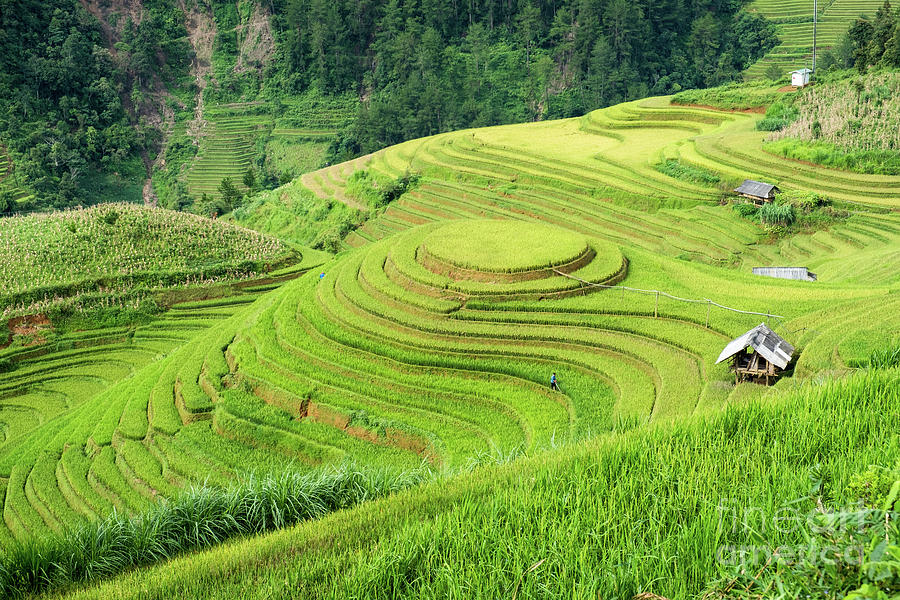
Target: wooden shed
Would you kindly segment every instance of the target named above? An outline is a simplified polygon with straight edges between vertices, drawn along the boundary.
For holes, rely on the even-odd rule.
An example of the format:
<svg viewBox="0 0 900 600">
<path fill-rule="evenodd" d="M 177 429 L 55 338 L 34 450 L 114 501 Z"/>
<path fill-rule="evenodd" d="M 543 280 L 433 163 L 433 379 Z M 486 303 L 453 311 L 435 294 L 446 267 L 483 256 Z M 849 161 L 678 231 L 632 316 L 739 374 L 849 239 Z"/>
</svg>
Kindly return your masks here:
<svg viewBox="0 0 900 600">
<path fill-rule="evenodd" d="M 735 373 L 736 383 L 743 381 L 750 381 L 769 385 L 770 380 L 777 380 L 791 360 L 795 349 L 766 325 L 762 323 L 729 343 L 721 353 L 716 364 L 732 358 L 732 368 Z"/>
<path fill-rule="evenodd" d="M 774 200 L 776 194 L 780 193 L 780 189 L 774 185 L 752 180 L 745 180 L 742 185 L 734 190 L 738 194 L 748 198 L 756 202 L 769 202 Z"/>
</svg>

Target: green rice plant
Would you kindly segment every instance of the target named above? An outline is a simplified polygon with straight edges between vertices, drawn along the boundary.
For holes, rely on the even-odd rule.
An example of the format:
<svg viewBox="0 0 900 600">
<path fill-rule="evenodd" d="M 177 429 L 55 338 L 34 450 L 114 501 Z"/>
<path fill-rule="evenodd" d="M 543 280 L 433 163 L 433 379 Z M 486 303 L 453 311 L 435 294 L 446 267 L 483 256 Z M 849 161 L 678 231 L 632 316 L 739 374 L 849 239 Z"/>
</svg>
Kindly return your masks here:
<svg viewBox="0 0 900 600">
<path fill-rule="evenodd" d="M 878 369 L 888 369 L 900 366 L 900 347 L 895 347 L 891 348 L 883 348 L 873 351 L 869 358 L 868 363 L 869 368 Z"/>
<path fill-rule="evenodd" d="M 656 165 L 656 169 L 665 174 L 675 178 L 704 184 L 713 185 L 720 182 L 721 178 L 713 172 L 706 169 L 681 163 L 678 159 L 669 159 Z"/>
<path fill-rule="evenodd" d="M 56 589 L 76 583 L 92 582 L 128 569 L 167 560 L 183 553 L 216 545 L 230 538 L 280 529 L 407 488 L 432 476 L 427 470 L 399 473 L 384 471 L 362 471 L 350 465 L 311 474 L 284 473 L 276 477 L 252 478 L 243 484 L 226 488 L 197 487 L 132 517 L 117 514 L 75 530 L 66 535 L 14 544 L 0 558 L 0 587 L 5 597 L 16 597 Z"/>
<path fill-rule="evenodd" d="M 58 338 L 59 352 L 43 361 L 32 347 L 0 352 L 21 362 L 0 381 L 0 431 L 29 430 L 20 437 L 0 438 L 0 479 L 10 476 L 3 523 L 17 539 L 49 531 L 69 508 L 80 519 L 143 510 L 153 497 L 173 497 L 193 483 L 243 481 L 249 473 L 308 472 L 353 458 L 358 464 L 410 469 L 423 460 L 452 470 L 482 455 L 534 453 L 650 421 L 650 430 L 674 419 L 705 414 L 767 394 L 764 388 L 731 385 L 726 367 L 713 364 L 724 344 L 765 319 L 800 350 L 793 378 L 783 378 L 774 389 L 790 388 L 799 380 L 847 370 L 851 360 L 866 361 L 872 349 L 847 338 L 848 329 L 896 329 L 896 253 L 900 220 L 870 204 L 892 205 L 896 195 L 892 178 L 840 173 L 764 154 L 755 116 L 673 105 L 664 97 L 604 109 L 580 119 L 451 133 L 412 142 L 302 178 L 309 191 L 292 184 L 266 195 L 253 214 L 285 232 L 335 233 L 335 249 L 356 246 L 315 272 L 278 286 L 307 267 L 272 270 L 273 284 L 250 286 L 259 301 L 211 299 L 180 306 L 133 334 L 134 355 L 105 374 L 87 336 Z M 826 229 L 764 240 L 765 230 L 722 205 L 712 185 L 671 177 L 654 166 L 672 162 L 731 180 L 749 176 L 777 182 L 791 196 L 813 194 L 868 203 Z M 361 168 L 388 182 L 408 172 L 422 172 L 421 182 L 342 241 L 349 228 L 331 220 L 353 212 L 347 181 Z M 753 277 L 748 267 L 799 261 L 821 274 L 817 285 Z M 585 282 L 625 284 L 600 290 L 549 270 L 567 265 Z M 508 272 L 507 281 L 469 280 L 463 264 L 482 278 L 494 270 Z M 23 400 L 13 422 L 4 393 Z M 729 306 L 781 318 L 727 311 L 705 300 Z M 557 372 L 562 392 L 548 390 L 549 373 Z M 500 235 L 506 227 L 527 229 L 536 235 Z M 35 465 L 44 449 L 59 460 Z M 67 406 L 66 388 L 84 399 Z M 426 256 L 435 241 L 440 260 Z M 806 211 L 797 205 L 797 229 Z M 593 252 L 588 264 L 571 264 Z M 103 336 L 126 335 L 112 327 Z"/>
<path fill-rule="evenodd" d="M 792 527 L 782 517 L 795 514 L 793 500 L 809 495 L 811 474 L 824 475 L 823 507 L 833 495 L 836 505 L 856 500 L 851 484 L 872 465 L 895 465 L 898 458 L 897 429 L 882 416 L 897 403 L 897 371 L 868 371 L 824 384 L 811 384 L 775 397 L 743 403 L 702 419 L 618 433 L 500 465 L 482 467 L 454 478 L 425 485 L 284 531 L 232 543 L 74 592 L 72 599 L 133 598 L 177 588 L 200 599 L 240 594 L 261 599 L 286 588 L 312 598 L 361 595 L 390 598 L 432 597 L 474 593 L 489 596 L 548 594 L 581 598 L 632 597 L 641 593 L 673 598 L 698 596 L 712 587 L 728 571 L 718 558 L 733 547 L 751 546 L 763 537 L 766 547 L 798 547 L 810 541 L 804 526 Z M 741 576 L 748 578 L 768 567 L 764 556 Z M 303 566 L 283 558 L 303 552 Z M 790 565 L 777 565 L 778 572 L 787 575 Z M 637 526 L 644 535 L 632 535 Z"/>
<path fill-rule="evenodd" d="M 469 270 L 512 273 L 559 266 L 575 261 L 589 250 L 587 240 L 564 230 L 535 223 L 508 221 L 460 221 L 445 225 L 428 235 L 420 249 L 438 260 Z"/>
</svg>

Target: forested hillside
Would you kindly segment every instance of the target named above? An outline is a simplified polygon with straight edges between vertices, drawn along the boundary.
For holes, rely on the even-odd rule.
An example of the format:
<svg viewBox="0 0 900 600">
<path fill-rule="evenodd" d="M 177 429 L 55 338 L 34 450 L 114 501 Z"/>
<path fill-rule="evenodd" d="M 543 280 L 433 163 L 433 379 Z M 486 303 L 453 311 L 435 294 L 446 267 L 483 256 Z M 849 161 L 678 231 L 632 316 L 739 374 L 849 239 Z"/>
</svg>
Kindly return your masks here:
<svg viewBox="0 0 900 600">
<path fill-rule="evenodd" d="M 108 193 L 122 200 L 139 200 L 147 162 L 161 136 L 159 100 L 167 81 L 174 85 L 177 73 L 186 73 L 188 46 L 176 40 L 185 33 L 180 12 L 160 5 L 139 10 L 137 22 L 124 15 L 114 24 L 121 33 L 115 46 L 110 43 L 113 24 L 98 21 L 78 0 L 4 1 L 0 3 L 0 155 L 8 153 L 12 164 L 6 177 L 0 178 L 0 213 L 44 207 L 63 207 L 96 202 L 97 197 Z"/>
<path fill-rule="evenodd" d="M 580 115 L 591 109 L 646 96 L 729 81 L 776 43 L 773 26 L 760 17 L 741 11 L 741 0 L 642 0 L 488 1 L 461 3 L 454 0 L 380 0 L 362 3 L 295 0 L 285 5 L 282 72 L 286 88 L 297 91 L 310 84 L 332 92 L 358 87 L 367 101 L 343 150 L 369 152 L 403 140 L 465 127 Z"/>
<path fill-rule="evenodd" d="M 252 114 L 267 113 L 277 120 L 281 103 L 303 93 L 359 98 L 360 111 L 333 141 L 327 160 L 333 162 L 412 138 L 460 128 L 576 115 L 616 102 L 728 81 L 777 43 L 771 23 L 742 10 L 742 0 L 580 0 L 550 1 L 366 0 L 359 2 L 315 0 L 144 2 L 53 0 L 46 2 L 2 0 L 0 14 L 0 155 L 8 152 L 11 165 L 0 187 L 0 213 L 88 204 L 104 200 L 140 200 L 156 201 L 148 176 L 167 205 L 185 208 L 201 196 L 185 175 L 199 149 L 203 153 L 205 106 L 255 102 Z M 245 144 L 260 144 L 255 163 L 242 157 L 240 169 L 263 169 L 270 163 L 264 139 L 250 135 Z M 305 136 L 315 132 L 316 118 L 307 119 Z M 270 184 L 295 172 L 272 173 Z"/>
</svg>

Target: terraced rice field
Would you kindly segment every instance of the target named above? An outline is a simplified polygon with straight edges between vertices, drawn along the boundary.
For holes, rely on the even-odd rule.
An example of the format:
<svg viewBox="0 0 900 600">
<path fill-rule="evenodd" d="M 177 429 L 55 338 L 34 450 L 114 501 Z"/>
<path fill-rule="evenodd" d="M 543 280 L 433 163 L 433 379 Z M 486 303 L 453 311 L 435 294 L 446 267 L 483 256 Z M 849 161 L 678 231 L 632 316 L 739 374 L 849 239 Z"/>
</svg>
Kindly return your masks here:
<svg viewBox="0 0 900 600">
<path fill-rule="evenodd" d="M 198 197 L 205 193 L 211 196 L 217 196 L 219 186 L 224 178 L 230 178 L 235 185 L 244 190 L 242 180 L 247 170 L 251 167 L 255 151 L 256 138 L 272 128 L 272 118 L 266 115 L 259 116 L 247 114 L 236 106 L 206 110 L 206 117 L 208 124 L 201 139 L 198 155 L 185 177 L 190 195 Z"/>
<path fill-rule="evenodd" d="M 222 180 L 227 177 L 244 192 L 243 177 L 249 168 L 254 167 L 258 143 L 272 141 L 288 143 L 309 142 L 327 144 L 348 121 L 356 106 L 354 102 L 344 98 L 322 98 L 317 101 L 281 102 L 280 109 L 268 103 L 231 104 L 208 108 L 203 115 L 207 124 L 201 135 L 198 155 L 185 176 L 189 194 L 197 199 L 204 193 L 214 197 L 218 195 L 218 188 Z"/>
<path fill-rule="evenodd" d="M 20 205 L 28 203 L 32 195 L 18 187 L 14 180 L 13 173 L 14 165 L 6 147 L 0 142 L 0 193 L 8 191 L 12 193 L 12 199 L 15 204 L 7 209 L 11 212 L 15 212 Z"/>
<path fill-rule="evenodd" d="M 868 355 L 874 342 L 900 329 L 898 178 L 857 176 L 793 163 L 762 154 L 753 116 L 674 106 L 660 97 L 599 110 L 580 119 L 462 131 L 409 142 L 305 177 L 324 198 L 342 200 L 344 182 L 361 167 L 395 177 L 408 171 L 421 173 L 420 184 L 348 238 L 350 249 L 323 266 L 246 304 L 203 303 L 182 307 L 132 342 L 192 329 L 189 340 L 137 366 L 113 356 L 125 378 L 84 400 L 67 401 L 32 382 L 48 413 L 16 408 L 16 419 L 30 419 L 27 434 L 9 437 L 0 447 L 0 484 L 4 497 L 2 537 L 23 538 L 89 519 L 116 507 L 132 513 L 195 482 L 225 483 L 248 474 L 293 467 L 302 471 L 351 459 L 362 465 L 459 467 L 474 457 L 532 451 L 592 436 L 621 424 L 666 421 L 715 409 L 766 392 L 752 383 L 735 387 L 726 366 L 713 364 L 726 342 L 765 320 L 800 350 L 793 376 L 777 384 L 782 388 L 824 372 L 842 372 Z M 851 218 L 827 230 L 764 244 L 762 229 L 717 203 L 723 194 L 717 186 L 673 179 L 654 167 L 669 158 L 719 174 L 725 180 L 758 176 L 788 188 L 807 187 L 858 207 Z M 801 262 L 820 274 L 816 284 L 753 277 L 750 265 Z M 558 373 L 561 392 L 548 390 L 550 372 Z M 27 363 L 11 373 L 27 384 Z"/>
<path fill-rule="evenodd" d="M 897 259 L 897 216 L 893 211 L 900 199 L 900 177 L 859 175 L 782 159 L 762 150 L 765 134 L 754 129 L 759 116 L 669 105 L 667 98 L 651 98 L 595 111 L 580 119 L 457 132 L 408 142 L 370 156 L 308 174 L 302 180 L 314 193 L 348 202 L 341 185 L 355 169 L 370 168 L 394 177 L 409 169 L 423 174 L 423 183 L 346 240 L 356 247 L 418 224 L 440 219 L 470 217 L 533 218 L 581 231 L 596 231 L 609 240 L 674 257 L 750 271 L 750 266 L 801 261 L 828 281 L 895 283 L 898 277 L 882 266 L 894 267 Z M 774 244 L 763 243 L 761 230 L 718 203 L 725 191 L 747 177 L 776 183 L 783 190 L 814 190 L 854 209 L 851 218 L 826 230 L 798 235 Z M 682 164 L 702 168 L 722 178 L 722 184 L 705 184 L 673 179 L 653 167 L 665 159 L 678 159 Z"/>
<path fill-rule="evenodd" d="M 180 444 L 189 447 L 198 427 L 184 433 L 184 440 L 135 441 L 142 422 L 152 422 L 161 427 L 167 415 L 153 415 L 151 406 L 134 400 L 139 378 L 147 393 L 154 390 L 152 379 L 179 356 L 178 351 L 191 341 L 203 340 L 269 290 L 297 274 L 295 270 L 278 278 L 243 282 L 232 289 L 232 296 L 180 304 L 147 326 L 118 327 L 72 333 L 57 337 L 49 344 L 0 350 L 0 358 L 7 368 L 0 378 L 0 489 L 4 525 L 0 529 L 0 547 L 13 536 L 19 538 L 66 530 L 85 520 L 107 515 L 112 509 L 131 511 L 144 507 L 159 496 L 174 494 L 181 484 L 169 471 L 179 459 L 183 469 L 191 463 L 191 450 L 171 450 Z M 233 464 L 220 453 L 230 451 L 226 444 L 212 460 L 219 468 L 210 470 L 211 481 L 225 482 L 230 473 L 225 465 Z M 259 459 L 270 468 L 285 468 L 288 461 L 260 452 Z M 314 252 L 306 264 L 317 264 Z M 162 449 L 172 453 L 170 463 Z M 154 393 L 165 395 L 164 387 Z"/>
<path fill-rule="evenodd" d="M 748 8 L 775 22 L 781 43 L 745 71 L 745 78 L 752 79 L 764 76 L 768 68 L 774 63 L 786 76 L 790 71 L 805 67 L 812 68 L 813 34 L 813 2 L 809 0 L 755 0 Z M 847 31 L 854 21 L 862 16 L 874 17 L 875 13 L 884 3 L 880 0 L 820 0 L 818 4 L 820 10 L 817 31 L 817 45 L 819 54 L 833 47 Z"/>
</svg>

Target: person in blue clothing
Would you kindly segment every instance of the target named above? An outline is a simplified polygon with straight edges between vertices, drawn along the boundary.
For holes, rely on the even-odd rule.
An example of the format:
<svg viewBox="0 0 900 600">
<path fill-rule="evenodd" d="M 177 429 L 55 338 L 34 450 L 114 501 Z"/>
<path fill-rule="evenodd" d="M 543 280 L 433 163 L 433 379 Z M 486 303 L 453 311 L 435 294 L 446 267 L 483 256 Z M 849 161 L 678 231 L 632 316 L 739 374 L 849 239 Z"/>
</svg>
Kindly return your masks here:
<svg viewBox="0 0 900 600">
<path fill-rule="evenodd" d="M 551 376 L 550 383 L 550 388 L 551 390 L 560 391 L 560 389 L 557 382 L 557 377 L 555 372 L 553 372 Z"/>
</svg>

